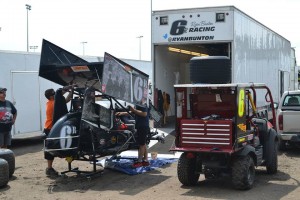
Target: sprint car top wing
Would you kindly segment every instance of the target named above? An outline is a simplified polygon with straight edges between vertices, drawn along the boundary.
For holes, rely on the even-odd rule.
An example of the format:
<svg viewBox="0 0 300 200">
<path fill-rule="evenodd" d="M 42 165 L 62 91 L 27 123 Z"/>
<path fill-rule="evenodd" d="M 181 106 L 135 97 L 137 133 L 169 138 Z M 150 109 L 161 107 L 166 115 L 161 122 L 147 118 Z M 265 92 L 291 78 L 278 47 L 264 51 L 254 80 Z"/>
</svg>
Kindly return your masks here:
<svg viewBox="0 0 300 200">
<path fill-rule="evenodd" d="M 78 88 L 84 88 L 92 86 L 96 88 L 97 90 L 101 91 L 101 83 L 100 79 L 102 76 L 103 66 L 103 62 L 96 62 L 92 63 L 88 62 L 73 54 L 57 46 L 46 40 L 43 40 L 41 56 L 39 72 L 39 76 L 51 81 L 60 85 L 65 86 L 72 84 L 76 84 Z"/>
</svg>

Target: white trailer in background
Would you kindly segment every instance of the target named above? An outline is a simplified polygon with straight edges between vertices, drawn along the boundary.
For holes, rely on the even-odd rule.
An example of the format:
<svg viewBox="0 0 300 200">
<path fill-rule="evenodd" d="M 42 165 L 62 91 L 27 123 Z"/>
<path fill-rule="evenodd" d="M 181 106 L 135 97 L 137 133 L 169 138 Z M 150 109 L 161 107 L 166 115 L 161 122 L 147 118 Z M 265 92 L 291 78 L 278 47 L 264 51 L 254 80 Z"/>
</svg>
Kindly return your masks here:
<svg viewBox="0 0 300 200">
<path fill-rule="evenodd" d="M 40 59 L 40 55 L 36 53 L 19 52 L 11 51 L 0 51 L 0 66 L 1 70 L 0 77 L 0 83 L 1 87 L 5 87 L 8 89 L 6 99 L 12 102 L 18 110 L 17 120 L 12 129 L 12 135 L 13 139 L 18 138 L 37 137 L 42 135 L 46 99 L 43 96 L 43 91 L 47 88 L 51 87 L 55 88 L 56 85 L 44 79 L 43 80 L 38 77 L 38 68 Z"/>
<path fill-rule="evenodd" d="M 153 72 L 153 88 L 166 92 L 171 95 L 171 111 L 174 110 L 174 97 L 175 97 L 173 85 L 177 84 L 191 83 L 190 78 L 190 68 L 189 63 L 191 58 L 195 56 L 225 56 L 229 58 L 231 67 L 231 83 L 244 83 L 249 82 L 264 83 L 271 89 L 275 103 L 278 102 L 282 93 L 290 88 L 294 87 L 299 84 L 295 78 L 290 78 L 291 74 L 295 74 L 295 58 L 289 41 L 283 37 L 233 6 L 223 6 L 221 7 L 211 7 L 173 10 L 153 11 L 152 16 L 152 50 Z M 214 74 L 208 73 L 207 76 L 222 75 L 215 71 Z M 175 115 L 174 111 L 171 115 Z"/>
</svg>

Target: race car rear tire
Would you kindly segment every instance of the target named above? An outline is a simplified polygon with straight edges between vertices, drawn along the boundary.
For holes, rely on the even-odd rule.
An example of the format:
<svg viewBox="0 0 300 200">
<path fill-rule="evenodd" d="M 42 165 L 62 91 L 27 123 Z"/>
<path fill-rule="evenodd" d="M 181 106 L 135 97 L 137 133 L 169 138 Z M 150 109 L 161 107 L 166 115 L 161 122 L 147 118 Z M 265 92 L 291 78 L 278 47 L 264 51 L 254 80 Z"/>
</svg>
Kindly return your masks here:
<svg viewBox="0 0 300 200">
<path fill-rule="evenodd" d="M 231 61 L 228 57 L 222 56 L 210 56 L 206 57 L 195 57 L 190 60 L 190 79 L 192 83 L 208 83 L 215 84 L 230 83 L 231 81 Z"/>
<path fill-rule="evenodd" d="M 245 155 L 247 156 L 240 156 L 235 158 L 233 162 L 232 169 L 232 180 L 233 186 L 237 189 L 242 190 L 246 190 L 252 188 L 254 183 L 255 177 L 255 165 L 253 159 L 250 155 Z"/>
<path fill-rule="evenodd" d="M 189 186 L 196 185 L 197 181 L 198 182 L 200 174 L 198 173 L 197 172 L 197 161 L 196 157 L 192 158 L 188 158 L 187 155 L 187 153 L 183 153 L 180 157 L 178 161 L 177 172 L 179 181 L 185 186 Z"/>
<path fill-rule="evenodd" d="M 0 149 L 0 158 L 1 158 L 7 161 L 8 162 L 9 170 L 9 177 L 12 177 L 13 173 L 14 175 L 15 167 L 15 156 L 13 151 L 9 149 Z"/>
<path fill-rule="evenodd" d="M 9 166 L 7 161 L 3 159 L 0 158 L 0 187 L 6 186 L 9 180 Z"/>
</svg>

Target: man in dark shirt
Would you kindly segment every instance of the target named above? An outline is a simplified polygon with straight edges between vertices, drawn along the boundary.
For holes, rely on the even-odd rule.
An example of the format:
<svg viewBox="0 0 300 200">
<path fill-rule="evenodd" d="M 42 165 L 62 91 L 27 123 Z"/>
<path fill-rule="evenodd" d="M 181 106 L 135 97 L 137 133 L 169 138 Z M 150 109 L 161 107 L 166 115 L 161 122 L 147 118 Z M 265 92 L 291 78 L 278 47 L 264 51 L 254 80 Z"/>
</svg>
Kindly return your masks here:
<svg viewBox="0 0 300 200">
<path fill-rule="evenodd" d="M 17 115 L 17 111 L 13 104 L 9 101 L 5 99 L 6 97 L 6 93 L 7 89 L 2 87 L 0 87 L 0 148 L 6 148 L 11 145 L 11 132 L 12 126 L 15 122 Z"/>
<path fill-rule="evenodd" d="M 149 110 L 147 106 L 141 106 L 137 105 L 136 108 L 129 106 L 130 112 L 134 114 L 135 116 L 135 125 L 137 130 L 137 134 L 138 136 L 137 141 L 139 145 L 138 154 L 138 158 L 137 162 L 134 163 L 132 167 L 136 168 L 139 167 L 145 166 L 149 166 L 148 155 L 146 143 L 146 138 L 150 131 L 149 122 Z M 127 112 L 117 112 L 116 115 L 120 116 L 128 114 Z"/>
</svg>

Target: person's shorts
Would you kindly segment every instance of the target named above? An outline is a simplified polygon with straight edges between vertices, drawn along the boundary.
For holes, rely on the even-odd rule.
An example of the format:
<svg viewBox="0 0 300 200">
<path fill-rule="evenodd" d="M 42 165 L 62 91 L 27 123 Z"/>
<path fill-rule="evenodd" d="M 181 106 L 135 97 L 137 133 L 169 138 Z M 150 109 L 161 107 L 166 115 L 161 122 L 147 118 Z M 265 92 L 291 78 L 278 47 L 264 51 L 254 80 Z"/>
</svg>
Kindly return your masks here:
<svg viewBox="0 0 300 200">
<path fill-rule="evenodd" d="M 1 132 L 0 135 L 0 146 L 10 146 L 11 144 L 12 137 L 11 136 L 11 132 L 9 131 L 5 132 Z"/>
<path fill-rule="evenodd" d="M 138 127 L 137 130 L 137 134 L 138 136 L 137 141 L 139 145 L 145 145 L 146 143 L 146 138 L 150 131 L 150 128 L 148 127 Z"/>
<path fill-rule="evenodd" d="M 54 156 L 53 156 L 48 152 L 44 151 L 44 158 L 47 160 L 54 160 Z M 48 136 L 51 129 L 44 129 L 44 133 L 46 136 L 47 137 Z"/>
<path fill-rule="evenodd" d="M 47 160 L 54 160 L 54 156 L 53 156 L 48 152 L 44 151 L 44 158 Z"/>
</svg>

